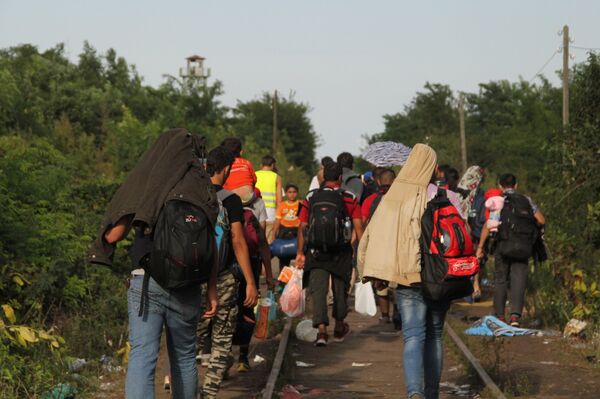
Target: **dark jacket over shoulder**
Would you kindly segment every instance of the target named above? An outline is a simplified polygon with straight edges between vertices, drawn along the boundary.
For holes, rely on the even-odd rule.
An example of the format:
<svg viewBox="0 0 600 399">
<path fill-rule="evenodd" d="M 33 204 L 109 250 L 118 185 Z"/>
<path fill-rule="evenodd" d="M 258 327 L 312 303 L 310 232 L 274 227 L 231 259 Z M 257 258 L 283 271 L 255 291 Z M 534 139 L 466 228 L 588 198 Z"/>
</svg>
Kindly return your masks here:
<svg viewBox="0 0 600 399">
<path fill-rule="evenodd" d="M 200 160 L 205 151 L 204 138 L 192 134 L 184 129 L 178 128 L 165 131 L 145 153 L 112 198 L 107 207 L 96 239 L 89 253 L 89 260 L 94 263 L 111 265 L 115 246 L 107 243 L 104 238 L 105 232 L 124 217 L 128 217 L 129 228 L 133 225 L 143 226 L 145 234 L 151 234 L 163 205 L 169 199 L 185 200 L 203 209 L 214 224 L 218 213 L 218 204 L 216 194 Z"/>
</svg>

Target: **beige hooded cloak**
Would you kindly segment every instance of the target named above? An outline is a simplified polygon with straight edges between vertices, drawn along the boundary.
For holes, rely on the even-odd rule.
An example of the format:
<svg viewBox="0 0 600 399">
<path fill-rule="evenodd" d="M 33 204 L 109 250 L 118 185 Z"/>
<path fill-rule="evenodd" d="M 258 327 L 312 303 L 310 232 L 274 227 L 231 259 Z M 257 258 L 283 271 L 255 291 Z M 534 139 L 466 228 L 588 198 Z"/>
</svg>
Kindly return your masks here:
<svg viewBox="0 0 600 399">
<path fill-rule="evenodd" d="M 427 145 L 417 143 L 413 148 L 406 163 L 378 207 L 369 224 L 359 244 L 358 257 L 359 274 L 363 277 L 373 277 L 407 286 L 420 282 L 420 254 L 419 241 L 421 230 L 421 218 L 428 202 L 427 193 L 427 188 L 437 163 L 437 159 L 435 151 Z"/>
</svg>

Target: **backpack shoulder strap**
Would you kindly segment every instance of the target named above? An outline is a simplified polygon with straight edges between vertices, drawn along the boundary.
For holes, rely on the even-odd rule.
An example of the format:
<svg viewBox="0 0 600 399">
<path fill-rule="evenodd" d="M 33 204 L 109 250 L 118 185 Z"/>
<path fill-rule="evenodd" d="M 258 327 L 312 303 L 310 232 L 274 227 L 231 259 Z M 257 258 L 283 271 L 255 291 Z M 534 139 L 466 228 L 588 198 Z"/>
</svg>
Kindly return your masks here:
<svg viewBox="0 0 600 399">
<path fill-rule="evenodd" d="M 344 179 L 344 184 L 348 184 L 351 180 L 356 179 L 360 179 L 362 178 L 358 175 L 356 174 L 352 174 L 348 176 Z"/>
<path fill-rule="evenodd" d="M 228 198 L 236 194 L 231 191 L 223 189 L 218 192 L 217 191 L 217 195 L 218 201 L 222 203 L 223 202 Z"/>
</svg>

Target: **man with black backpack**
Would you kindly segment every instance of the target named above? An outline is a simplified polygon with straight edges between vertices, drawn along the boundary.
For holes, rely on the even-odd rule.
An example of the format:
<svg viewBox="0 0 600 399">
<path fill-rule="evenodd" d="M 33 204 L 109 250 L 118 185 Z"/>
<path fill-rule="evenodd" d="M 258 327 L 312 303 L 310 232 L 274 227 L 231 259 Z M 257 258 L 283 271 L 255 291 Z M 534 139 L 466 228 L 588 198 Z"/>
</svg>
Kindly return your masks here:
<svg viewBox="0 0 600 399">
<path fill-rule="evenodd" d="M 523 308 L 528 269 L 528 260 L 533 254 L 534 245 L 539 235 L 540 228 L 544 226 L 545 220 L 544 216 L 530 198 L 517 192 L 517 178 L 512 174 L 503 174 L 499 180 L 499 186 L 503 190 L 504 204 L 500 214 L 500 223 L 497 236 L 497 246 L 495 252 L 495 278 L 494 309 L 497 317 L 504 321 L 505 304 L 507 295 L 507 286 L 510 277 L 510 297 L 511 313 L 509 321 L 511 326 L 519 327 Z M 489 235 L 489 230 L 486 223 L 483 228 L 477 251 L 477 257 L 483 257 L 485 243 Z"/>
<path fill-rule="evenodd" d="M 221 146 L 209 152 L 206 162 L 206 170 L 213 184 L 219 200 L 219 215 L 216 228 L 219 257 L 217 280 L 217 286 L 218 308 L 212 320 L 204 319 L 199 322 L 197 333 L 199 346 L 206 344 L 206 337 L 211 336 L 211 354 L 202 388 L 203 398 L 216 398 L 220 385 L 227 370 L 230 366 L 230 355 L 233 337 L 236 326 L 238 310 L 238 287 L 239 281 L 244 280 L 246 285 L 244 306 L 253 307 L 257 302 L 258 292 L 250 261 L 249 253 L 244 231 L 244 212 L 240 196 L 223 189 L 223 185 L 226 181 L 234 161 L 234 155 L 227 149 Z"/>
<path fill-rule="evenodd" d="M 315 346 L 325 346 L 328 342 L 327 327 L 329 323 L 327 307 L 327 297 L 330 278 L 334 297 L 333 314 L 335 321 L 334 342 L 342 342 L 351 329 L 344 321 L 348 311 L 347 297 L 352 268 L 353 251 L 351 244 L 353 232 L 360 241 L 363 231 L 360 206 L 354 195 L 341 189 L 342 177 L 342 167 L 337 163 L 332 163 L 325 166 L 323 187 L 308 193 L 300 212 L 301 225 L 298 230 L 298 251 L 296 259 L 296 267 L 306 270 L 308 285 L 313 301 L 313 326 L 319 330 Z"/>
<path fill-rule="evenodd" d="M 130 251 L 134 269 L 131 274 L 127 296 L 129 321 L 129 341 L 131 345 L 125 388 L 125 397 L 129 399 L 154 398 L 155 373 L 163 329 L 168 337 L 168 350 L 171 361 L 171 391 L 174 399 L 196 399 L 198 377 L 195 359 L 195 331 L 198 320 L 202 314 L 201 301 L 208 301 L 204 316 L 208 318 L 214 315 L 217 307 L 216 284 L 216 252 L 213 228 L 219 210 L 215 192 L 201 160 L 205 157 L 205 139 L 180 128 L 163 132 L 156 141 L 144 154 L 108 204 L 98 237 L 89 253 L 90 262 L 111 265 L 117 242 L 126 237 L 133 226 L 136 234 Z"/>
</svg>

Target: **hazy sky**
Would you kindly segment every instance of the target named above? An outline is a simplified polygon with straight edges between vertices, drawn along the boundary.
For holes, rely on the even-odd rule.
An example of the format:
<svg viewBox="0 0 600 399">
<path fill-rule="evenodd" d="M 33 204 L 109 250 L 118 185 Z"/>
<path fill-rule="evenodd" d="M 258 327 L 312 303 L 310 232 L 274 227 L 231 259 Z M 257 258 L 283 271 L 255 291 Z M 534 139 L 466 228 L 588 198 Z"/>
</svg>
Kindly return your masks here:
<svg viewBox="0 0 600 399">
<path fill-rule="evenodd" d="M 237 100 L 249 100 L 268 90 L 278 89 L 282 93 L 296 92 L 296 98 L 312 105 L 311 119 L 322 140 L 318 155 L 334 155 L 343 150 L 357 152 L 363 144 L 360 136 L 383 130 L 383 114 L 399 112 L 428 81 L 450 84 L 453 90 L 477 91 L 477 83 L 501 79 L 530 79 L 560 45 L 562 40 L 557 34 L 564 24 L 569 24 L 575 46 L 600 47 L 600 1 L 376 1 L 327 0 L 151 1 L 104 0 L 100 1 L 0 1 L 0 48 L 29 42 L 44 49 L 64 41 L 70 57 L 75 60 L 85 39 L 101 52 L 111 47 L 136 66 L 146 83 L 156 85 L 162 82 L 164 73 L 176 74 L 187 55 L 196 54 L 205 56 L 213 78 L 223 81 L 225 87 L 224 104 L 234 105 Z M 559 53 L 543 71 L 557 83 L 554 73 L 562 65 Z M 585 60 L 584 51 L 575 51 L 574 63 Z"/>
</svg>

